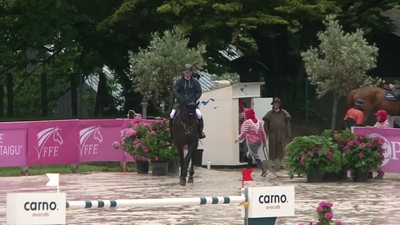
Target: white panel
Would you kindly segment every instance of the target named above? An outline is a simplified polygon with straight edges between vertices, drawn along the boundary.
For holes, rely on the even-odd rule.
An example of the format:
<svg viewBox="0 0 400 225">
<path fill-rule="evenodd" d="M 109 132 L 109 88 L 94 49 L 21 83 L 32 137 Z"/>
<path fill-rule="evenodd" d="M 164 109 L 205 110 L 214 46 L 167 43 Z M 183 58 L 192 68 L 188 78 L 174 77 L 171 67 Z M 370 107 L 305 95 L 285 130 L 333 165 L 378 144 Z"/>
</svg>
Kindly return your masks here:
<svg viewBox="0 0 400 225">
<path fill-rule="evenodd" d="M 215 100 L 213 101 L 210 100 L 207 105 L 201 105 L 200 109 L 203 115 L 204 122 L 205 124 L 204 131 L 206 135 L 206 138 L 201 140 L 199 147 L 204 149 L 203 156 L 203 160 L 202 164 L 205 165 L 207 164 L 207 160 L 210 160 L 211 165 L 231 165 L 232 161 L 232 151 L 234 143 L 234 139 L 232 140 L 231 130 L 232 130 L 232 99 L 221 99 L 216 96 L 209 96 Z M 203 99 L 200 101 L 207 100 L 209 99 Z"/>
<path fill-rule="evenodd" d="M 268 111 L 272 109 L 271 102 L 272 104 L 273 98 L 252 98 L 252 108 L 254 109 L 256 116 L 257 119 L 262 120 L 262 118 Z"/>
<path fill-rule="evenodd" d="M 256 97 L 260 97 L 260 85 L 264 84 L 262 83 L 239 83 L 232 86 L 232 98 L 243 98 Z"/>
</svg>

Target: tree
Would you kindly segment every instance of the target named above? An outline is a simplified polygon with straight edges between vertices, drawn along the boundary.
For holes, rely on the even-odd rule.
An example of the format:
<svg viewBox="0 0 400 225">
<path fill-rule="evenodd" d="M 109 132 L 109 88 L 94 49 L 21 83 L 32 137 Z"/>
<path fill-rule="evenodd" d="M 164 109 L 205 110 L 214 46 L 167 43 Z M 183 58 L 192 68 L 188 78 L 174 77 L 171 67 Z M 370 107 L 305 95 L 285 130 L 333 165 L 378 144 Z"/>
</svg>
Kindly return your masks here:
<svg viewBox="0 0 400 225">
<path fill-rule="evenodd" d="M 158 33 L 152 33 L 152 39 L 148 48 L 139 50 L 137 54 L 130 52 L 131 72 L 131 76 L 134 81 L 134 89 L 141 94 L 154 105 L 161 114 L 164 114 L 172 109 L 174 97 L 173 91 L 174 81 L 182 76 L 183 66 L 187 63 L 192 64 L 197 71 L 204 66 L 205 62 L 202 56 L 205 52 L 205 45 L 198 45 L 197 48 L 188 48 L 189 39 L 185 38 L 180 28 L 176 26 L 171 30 L 164 31 L 162 38 Z"/>
<path fill-rule="evenodd" d="M 369 45 L 363 35 L 365 34 L 359 29 L 353 33 L 345 33 L 342 29 L 342 27 L 333 15 L 328 15 L 324 23 L 326 27 L 325 31 L 320 31 L 317 36 L 320 42 L 319 48 L 311 48 L 301 54 L 305 64 L 306 71 L 311 84 L 316 85 L 317 93 L 319 98 L 330 92 L 333 92 L 333 114 L 331 128 L 332 135 L 335 129 L 338 102 L 341 96 L 346 96 L 352 90 L 364 86 L 371 86 L 381 82 L 381 79 L 375 79 L 367 75 L 366 72 L 376 67 L 376 63 L 378 54 L 378 48 L 374 45 Z"/>
</svg>

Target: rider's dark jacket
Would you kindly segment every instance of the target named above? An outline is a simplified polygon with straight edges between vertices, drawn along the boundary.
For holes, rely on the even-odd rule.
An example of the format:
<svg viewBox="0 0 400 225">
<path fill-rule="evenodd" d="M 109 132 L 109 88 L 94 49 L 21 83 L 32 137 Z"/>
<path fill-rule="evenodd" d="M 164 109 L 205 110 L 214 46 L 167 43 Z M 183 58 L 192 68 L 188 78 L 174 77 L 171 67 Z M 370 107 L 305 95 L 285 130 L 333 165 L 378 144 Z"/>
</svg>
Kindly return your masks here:
<svg viewBox="0 0 400 225">
<path fill-rule="evenodd" d="M 192 77 L 190 79 L 186 79 L 182 77 L 175 83 L 174 88 L 174 94 L 177 101 L 178 102 L 189 100 L 193 102 L 197 102 L 200 98 L 202 94 L 202 91 L 201 86 L 198 80 Z"/>
</svg>

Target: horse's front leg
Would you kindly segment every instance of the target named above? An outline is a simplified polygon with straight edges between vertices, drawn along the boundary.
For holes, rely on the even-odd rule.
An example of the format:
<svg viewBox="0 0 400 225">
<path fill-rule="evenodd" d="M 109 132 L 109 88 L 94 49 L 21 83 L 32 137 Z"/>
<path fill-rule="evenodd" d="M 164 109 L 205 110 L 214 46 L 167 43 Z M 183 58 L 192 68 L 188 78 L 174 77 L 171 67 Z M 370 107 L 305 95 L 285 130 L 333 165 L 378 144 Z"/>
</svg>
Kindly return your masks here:
<svg viewBox="0 0 400 225">
<path fill-rule="evenodd" d="M 181 148 L 177 147 L 180 160 L 180 183 L 182 186 L 182 181 L 183 179 L 186 184 L 186 175 L 185 177 L 183 173 L 184 169 L 184 153 L 183 148 Z"/>
<path fill-rule="evenodd" d="M 186 179 L 188 171 L 188 167 L 191 159 L 191 152 L 189 149 L 188 152 L 184 158 L 183 168 L 182 166 L 181 171 L 180 185 L 185 186 L 186 184 Z"/>
</svg>

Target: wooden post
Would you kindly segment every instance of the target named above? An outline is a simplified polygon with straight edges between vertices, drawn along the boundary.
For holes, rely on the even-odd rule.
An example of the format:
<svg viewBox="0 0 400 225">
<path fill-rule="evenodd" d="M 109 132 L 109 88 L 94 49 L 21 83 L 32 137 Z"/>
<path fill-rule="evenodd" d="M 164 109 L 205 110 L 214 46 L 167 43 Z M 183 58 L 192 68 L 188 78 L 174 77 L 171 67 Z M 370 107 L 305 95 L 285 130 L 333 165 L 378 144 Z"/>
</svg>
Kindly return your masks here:
<svg viewBox="0 0 400 225">
<path fill-rule="evenodd" d="M 144 97 L 141 103 L 142 111 L 142 118 L 145 119 L 147 118 L 147 111 L 148 103 L 146 99 Z"/>
</svg>

